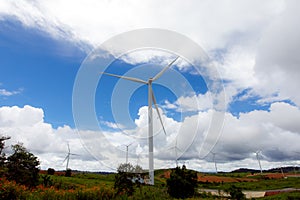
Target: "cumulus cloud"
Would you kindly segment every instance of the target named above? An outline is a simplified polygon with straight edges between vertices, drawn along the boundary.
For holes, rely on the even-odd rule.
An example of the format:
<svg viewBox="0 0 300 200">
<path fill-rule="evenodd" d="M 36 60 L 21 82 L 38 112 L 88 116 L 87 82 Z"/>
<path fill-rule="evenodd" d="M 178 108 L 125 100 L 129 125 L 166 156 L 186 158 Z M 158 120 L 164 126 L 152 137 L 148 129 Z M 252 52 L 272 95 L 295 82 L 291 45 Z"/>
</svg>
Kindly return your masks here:
<svg viewBox="0 0 300 200">
<path fill-rule="evenodd" d="M 290 99 L 299 106 L 300 104 L 300 98 L 298 90 L 300 84 L 299 80 L 300 70 L 299 65 L 300 61 L 299 59 L 300 47 L 299 49 L 300 41 L 299 35 L 300 33 L 300 28 L 295 23 L 300 19 L 300 15 L 297 9 L 299 6 L 299 1 L 287 1 L 286 8 L 282 15 L 275 18 L 262 34 L 259 45 L 256 58 L 256 64 L 254 69 L 257 76 L 260 80 L 258 85 L 255 87 L 258 93 L 267 96 L 268 98 L 276 96 L 282 99 Z"/>
<path fill-rule="evenodd" d="M 15 106 L 9 107 L 8 106 L 0 107 L 0 131 L 1 135 L 6 135 L 11 137 L 11 139 L 7 141 L 7 146 L 20 142 L 33 153 L 38 156 L 38 157 L 41 162 L 41 166 L 44 170 L 50 167 L 57 169 L 64 169 L 63 160 L 68 151 L 67 144 L 69 142 L 72 153 L 76 153 L 82 156 L 77 158 L 75 156 L 70 163 L 70 167 L 80 167 L 85 159 L 89 159 L 89 161 L 93 160 L 83 147 L 76 131 L 68 126 L 58 127 L 57 129 L 53 128 L 51 124 L 45 122 L 43 109 L 26 105 L 23 107 L 19 107 Z M 93 169 L 97 164 L 93 163 L 89 169 Z M 8 154 L 11 153 L 8 147 Z"/>
<path fill-rule="evenodd" d="M 1 133 L 12 137 L 8 144 L 21 142 L 31 151 L 38 156 L 44 169 L 51 167 L 58 169 L 64 169 L 63 160 L 67 153 L 67 143 L 70 144 L 71 152 L 79 155 L 71 158 L 70 167 L 83 170 L 114 170 L 125 158 L 125 150 L 124 145 L 132 144 L 129 149 L 129 161 L 133 163 L 138 162 L 147 169 L 148 142 L 147 132 L 147 107 L 142 107 L 139 112 L 139 116 L 135 121 L 137 126 L 130 135 L 115 131 L 103 132 L 103 138 L 98 131 L 82 131 L 79 138 L 77 131 L 67 126 L 59 127 L 55 129 L 49 124 L 44 121 L 44 114 L 42 109 L 28 106 L 21 107 L 0 107 L 0 115 Z M 228 113 L 226 115 L 226 123 L 222 134 L 217 144 L 214 148 L 219 163 L 224 163 L 223 167 L 227 166 L 226 170 L 231 170 L 234 166 L 227 163 L 241 163 L 241 166 L 256 167 L 251 160 L 255 159 L 254 152 L 260 149 L 264 155 L 263 160 L 266 167 L 279 161 L 294 162 L 298 158 L 295 152 L 300 151 L 298 143 L 300 136 L 300 127 L 296 124 L 300 111 L 297 107 L 283 103 L 273 103 L 269 111 L 254 111 L 242 114 L 237 118 Z M 198 161 L 201 148 L 205 138 L 206 131 L 209 126 L 213 111 L 209 110 L 187 117 L 180 123 L 162 114 L 167 134 L 163 134 L 160 122 L 154 113 L 154 136 L 155 164 L 156 168 L 171 166 L 175 163 L 176 156 L 174 148 L 178 148 L 177 159 L 187 161 L 187 166 L 199 169 Z M 209 153 L 201 163 L 202 166 L 210 166 L 211 157 Z M 284 119 L 280 116 L 287 116 L 292 113 L 289 118 Z"/>
<path fill-rule="evenodd" d="M 230 1 L 221 2 L 211 1 L 192 1 L 183 4 L 181 1 L 146 1 L 142 3 L 133 0 L 128 2 L 118 1 L 96 1 L 92 0 L 88 1 L 84 4 L 80 1 L 29 1 L 23 0 L 18 2 L 2 1 L 1 6 L 0 15 L 2 19 L 8 17 L 13 17 L 20 21 L 25 25 L 31 27 L 37 27 L 47 32 L 55 37 L 59 36 L 64 38 L 68 38 L 75 41 L 78 40 L 86 41 L 94 45 L 104 41 L 113 35 L 137 28 L 153 27 L 164 28 L 180 32 L 192 38 L 197 42 L 206 46 L 210 49 L 221 48 L 238 39 L 242 35 L 247 35 L 246 38 L 255 38 L 257 30 L 261 30 L 273 16 L 281 12 L 284 7 L 283 1 L 246 1 L 242 2 Z"/>
<path fill-rule="evenodd" d="M 196 95 L 196 94 L 189 96 L 180 96 L 175 102 L 171 103 L 167 100 L 166 99 L 164 107 L 167 109 L 173 109 L 177 111 L 178 112 L 195 112 L 204 111 L 209 109 L 212 108 L 212 103 L 211 99 L 210 92 L 206 92 L 205 94 L 200 94 Z"/>
</svg>

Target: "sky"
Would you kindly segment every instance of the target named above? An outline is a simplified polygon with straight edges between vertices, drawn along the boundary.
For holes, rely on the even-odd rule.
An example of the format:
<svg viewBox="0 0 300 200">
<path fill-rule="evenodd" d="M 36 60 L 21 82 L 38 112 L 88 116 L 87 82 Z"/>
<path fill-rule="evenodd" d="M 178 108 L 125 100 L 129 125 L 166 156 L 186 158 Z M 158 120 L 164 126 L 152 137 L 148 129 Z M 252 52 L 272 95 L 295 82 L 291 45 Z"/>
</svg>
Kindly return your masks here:
<svg viewBox="0 0 300 200">
<path fill-rule="evenodd" d="M 103 75 L 101 71 L 121 75 L 131 76 L 145 80 L 154 76 L 179 55 L 179 59 L 152 86 L 166 132 L 166 136 L 163 132 L 156 111 L 153 111 L 155 168 L 174 167 L 176 157 L 179 163 L 200 171 L 214 171 L 213 152 L 220 171 L 229 171 L 239 168 L 260 168 L 255 156 L 258 150 L 263 169 L 284 166 L 300 165 L 300 124 L 300 94 L 298 90 L 300 83 L 300 51 L 299 2 L 295 0 L 238 1 L 234 0 L 214 1 L 202 0 L 178 1 L 124 1 L 118 0 L 104 1 L 86 0 L 60 1 L 30 0 L 8 1 L 2 0 L 0 4 L 0 134 L 11 137 L 7 145 L 20 142 L 40 159 L 42 169 L 53 168 L 59 170 L 65 169 L 64 160 L 68 152 L 67 143 L 72 152 L 79 155 L 70 157 L 69 168 L 88 171 L 114 171 L 120 163 L 125 162 L 126 146 L 130 144 L 128 161 L 148 169 L 147 112 L 147 86 Z M 111 49 L 106 46 L 113 38 L 126 36 L 127 31 L 146 30 L 166 30 L 184 36 L 198 45 L 209 59 L 209 63 L 196 64 L 201 55 L 195 54 L 195 60 L 190 60 L 182 54 L 161 48 L 142 48 L 119 54 L 124 47 L 122 41 Z M 93 64 L 94 72 L 84 77 L 86 82 L 79 81 L 83 71 Z M 217 77 L 212 77 L 210 73 L 206 74 L 202 69 L 215 69 L 213 76 L 218 72 Z M 155 42 L 160 37 L 150 36 L 148 42 Z M 113 62 L 105 68 L 102 64 L 112 58 Z M 222 120 L 217 126 L 213 121 L 218 117 Z M 163 43 L 172 43 L 172 37 Z M 214 127 L 220 127 L 213 136 Z M 90 91 L 95 92 L 90 96 L 86 96 Z M 90 81 L 95 81 L 93 86 L 89 85 Z M 78 94 L 77 87 L 83 88 Z M 124 37 L 127 42 L 133 39 Z M 212 87 L 217 83 L 219 88 Z M 140 39 L 134 38 L 132 43 Z M 7 154 L 12 153 L 7 148 Z"/>
</svg>

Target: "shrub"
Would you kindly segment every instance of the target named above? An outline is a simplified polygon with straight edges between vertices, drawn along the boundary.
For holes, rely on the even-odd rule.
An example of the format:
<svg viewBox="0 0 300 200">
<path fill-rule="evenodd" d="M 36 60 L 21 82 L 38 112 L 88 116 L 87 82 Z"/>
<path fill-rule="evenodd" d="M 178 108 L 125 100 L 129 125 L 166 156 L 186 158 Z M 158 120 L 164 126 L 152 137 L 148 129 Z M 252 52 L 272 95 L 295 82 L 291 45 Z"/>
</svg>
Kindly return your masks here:
<svg viewBox="0 0 300 200">
<path fill-rule="evenodd" d="M 47 173 L 49 175 L 54 175 L 55 171 L 53 168 L 48 168 Z"/>
<path fill-rule="evenodd" d="M 66 178 L 67 177 L 71 177 L 72 173 L 72 170 L 71 169 L 67 169 L 65 173 Z"/>
<path fill-rule="evenodd" d="M 184 164 L 182 168 L 178 167 L 177 167 L 171 172 L 170 177 L 167 181 L 168 192 L 172 197 L 179 198 L 185 198 L 193 196 L 195 193 L 195 189 L 197 186 L 197 174 L 195 171 L 187 170 Z"/>
<path fill-rule="evenodd" d="M 13 151 L 14 153 L 10 156 L 7 158 L 7 162 L 8 174 L 7 176 L 9 180 L 13 180 L 17 182 L 18 183 L 23 184 L 27 186 L 33 187 L 37 185 L 39 181 L 39 162 L 36 156 L 26 150 L 27 149 L 21 145 L 23 144 L 17 144 L 12 146 Z"/>
<path fill-rule="evenodd" d="M 117 172 L 119 173 L 115 175 L 115 180 L 114 187 L 117 191 L 117 194 L 123 194 L 123 193 L 129 196 L 131 196 L 134 192 L 135 191 L 134 187 L 134 183 L 131 181 L 132 175 L 131 173 L 123 172 Z"/>
<path fill-rule="evenodd" d="M 242 200 L 245 199 L 245 195 L 243 194 L 242 189 L 234 185 L 232 185 L 227 189 L 225 189 L 225 192 L 229 193 L 232 199 L 238 200 Z"/>
</svg>

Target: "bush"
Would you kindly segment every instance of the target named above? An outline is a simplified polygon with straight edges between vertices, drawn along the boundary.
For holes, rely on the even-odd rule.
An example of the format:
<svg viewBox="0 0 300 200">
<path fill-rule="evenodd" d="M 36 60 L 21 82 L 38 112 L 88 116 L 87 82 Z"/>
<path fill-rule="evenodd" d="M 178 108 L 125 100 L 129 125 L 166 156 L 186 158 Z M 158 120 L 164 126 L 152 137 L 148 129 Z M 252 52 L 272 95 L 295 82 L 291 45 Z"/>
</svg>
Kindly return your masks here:
<svg viewBox="0 0 300 200">
<path fill-rule="evenodd" d="M 182 170 L 180 167 L 176 167 L 174 171 L 173 169 L 168 180 L 167 181 L 168 192 L 170 196 L 177 198 L 183 198 L 192 197 L 195 193 L 195 189 L 197 186 L 197 174 L 195 171 L 187 170 L 185 166 L 183 164 Z"/>
<path fill-rule="evenodd" d="M 49 175 L 54 175 L 55 171 L 53 168 L 48 168 L 47 173 Z"/>
<path fill-rule="evenodd" d="M 39 162 L 35 156 L 31 153 L 27 151 L 25 147 L 22 146 L 22 144 L 17 144 L 12 146 L 12 148 L 14 152 L 12 155 L 7 158 L 7 163 L 8 173 L 7 177 L 9 180 L 13 180 L 20 184 L 26 185 L 27 186 L 32 187 L 36 186 L 39 182 Z"/>
<path fill-rule="evenodd" d="M 67 169 L 65 173 L 66 178 L 67 177 L 71 177 L 72 173 L 72 170 L 71 169 Z"/>
<path fill-rule="evenodd" d="M 135 192 L 135 183 L 139 188 L 141 185 L 140 178 L 141 178 L 137 172 L 142 172 L 142 168 L 140 166 L 136 165 L 135 167 L 129 163 L 124 163 L 126 164 L 120 164 L 120 166 L 118 168 L 118 172 L 115 176 L 114 190 L 115 189 L 117 190 L 117 194 L 124 194 L 130 196 Z"/>
<path fill-rule="evenodd" d="M 115 175 L 115 180 L 114 187 L 117 191 L 117 194 L 125 194 L 129 196 L 130 196 L 134 193 L 135 189 L 134 188 L 134 184 L 131 179 L 132 179 L 132 175 L 131 173 L 123 172 L 117 172 L 119 173 Z"/>
<path fill-rule="evenodd" d="M 232 185 L 227 189 L 225 189 L 225 192 L 229 193 L 232 199 L 238 200 L 242 200 L 245 199 L 245 195 L 243 194 L 242 189 L 234 185 Z"/>
<path fill-rule="evenodd" d="M 16 184 L 17 183 L 13 181 L 11 182 L 5 179 L 0 179 L 0 199 L 15 200 L 21 199 L 25 199 L 26 194 L 25 193 L 26 188 L 27 187 Z"/>
</svg>

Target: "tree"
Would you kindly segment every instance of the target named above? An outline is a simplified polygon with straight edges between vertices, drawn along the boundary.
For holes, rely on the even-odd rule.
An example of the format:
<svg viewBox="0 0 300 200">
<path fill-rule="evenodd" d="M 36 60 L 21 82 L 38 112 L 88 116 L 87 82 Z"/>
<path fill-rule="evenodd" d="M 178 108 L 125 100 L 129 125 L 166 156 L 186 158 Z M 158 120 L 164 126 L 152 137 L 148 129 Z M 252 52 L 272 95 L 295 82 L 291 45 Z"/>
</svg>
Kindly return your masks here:
<svg viewBox="0 0 300 200">
<path fill-rule="evenodd" d="M 170 177 L 167 181 L 168 192 L 170 196 L 177 198 L 185 198 L 193 196 L 195 194 L 195 190 L 197 186 L 197 174 L 195 171 L 187 170 L 185 166 L 184 164 L 182 168 L 178 167 L 177 167 L 171 172 Z"/>
<path fill-rule="evenodd" d="M 225 189 L 225 192 L 229 193 L 232 199 L 241 200 L 246 199 L 244 193 L 243 194 L 242 189 L 234 185 L 232 185 L 227 189 Z"/>
<path fill-rule="evenodd" d="M 136 183 L 138 187 L 139 187 L 141 183 L 139 179 L 141 177 L 136 175 L 142 172 L 142 168 L 138 165 L 135 166 L 135 168 L 132 164 L 128 163 L 123 163 L 125 164 L 120 164 L 117 171 L 119 172 L 115 175 L 115 182 L 114 187 L 117 191 L 117 194 L 123 194 L 123 193 L 129 196 L 131 196 L 134 192 L 135 191 L 134 184 Z"/>
<path fill-rule="evenodd" d="M 51 168 L 48 168 L 47 173 L 49 175 L 54 175 L 55 173 L 55 169 Z"/>
<path fill-rule="evenodd" d="M 39 178 L 38 173 L 39 175 L 39 169 L 38 167 L 40 163 L 39 162 L 36 156 L 35 157 L 32 153 L 28 152 L 26 148 L 21 145 L 23 144 L 15 144 L 17 145 L 12 145 L 13 154 L 7 158 L 8 178 L 9 180 L 13 180 L 17 182 L 18 183 L 32 187 L 36 186 L 38 183 Z"/>
<path fill-rule="evenodd" d="M 4 150 L 5 146 L 5 140 L 11 139 L 9 138 L 11 137 L 6 137 L 2 136 L 0 139 L 0 175 L 2 176 L 5 172 L 5 168 L 6 156 L 3 150 Z"/>
<path fill-rule="evenodd" d="M 65 172 L 65 177 L 71 177 L 72 175 L 72 171 L 69 167 Z"/>
<path fill-rule="evenodd" d="M 135 168 L 132 164 L 128 163 L 123 163 L 125 164 L 120 164 L 117 170 L 118 172 L 122 172 L 133 173 L 135 172 Z"/>
</svg>

